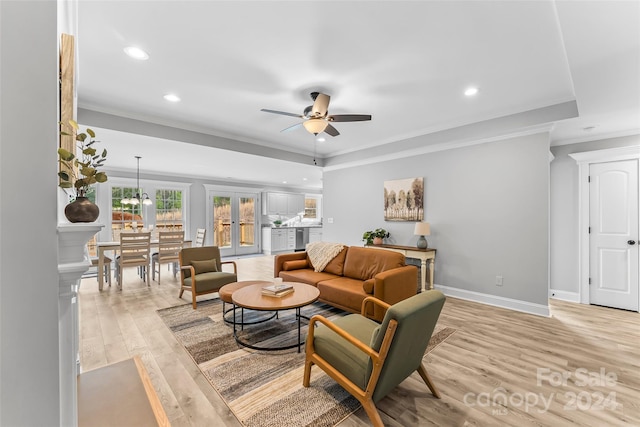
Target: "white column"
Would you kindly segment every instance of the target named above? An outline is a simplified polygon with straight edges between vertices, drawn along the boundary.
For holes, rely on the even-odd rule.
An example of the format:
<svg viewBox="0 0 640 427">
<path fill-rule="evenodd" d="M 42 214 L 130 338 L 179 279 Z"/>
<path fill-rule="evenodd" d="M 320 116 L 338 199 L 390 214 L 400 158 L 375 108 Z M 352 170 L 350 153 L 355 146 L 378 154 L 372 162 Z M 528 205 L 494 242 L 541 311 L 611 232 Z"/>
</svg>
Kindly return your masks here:
<svg viewBox="0 0 640 427">
<path fill-rule="evenodd" d="M 77 293 L 79 289 L 82 274 L 87 271 L 91 264 L 85 244 L 102 228 L 103 224 L 87 223 L 76 224 L 58 224 L 58 280 L 59 338 L 60 392 L 60 425 L 67 426 L 78 426 L 77 407 L 77 376 L 79 372 L 79 333 Z"/>
</svg>

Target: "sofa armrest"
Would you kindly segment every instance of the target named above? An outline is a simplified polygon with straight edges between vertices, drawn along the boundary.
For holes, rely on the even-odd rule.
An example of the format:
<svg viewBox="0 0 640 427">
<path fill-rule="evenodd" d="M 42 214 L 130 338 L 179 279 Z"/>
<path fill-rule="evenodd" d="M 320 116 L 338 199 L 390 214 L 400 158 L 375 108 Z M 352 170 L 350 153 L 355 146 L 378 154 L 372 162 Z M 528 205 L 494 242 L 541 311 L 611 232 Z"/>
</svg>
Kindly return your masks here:
<svg viewBox="0 0 640 427">
<path fill-rule="evenodd" d="M 276 255 L 274 258 L 274 277 L 279 277 L 279 273 L 283 270 L 283 265 L 285 261 L 302 260 L 306 260 L 307 256 L 306 250 L 301 252 L 296 252 Z"/>
<path fill-rule="evenodd" d="M 391 305 L 417 294 L 417 286 L 418 270 L 416 266 L 408 265 L 381 272 L 376 275 L 374 287 L 373 296 Z M 381 320 L 384 316 L 384 310 L 380 307 L 374 306 L 374 319 Z"/>
</svg>

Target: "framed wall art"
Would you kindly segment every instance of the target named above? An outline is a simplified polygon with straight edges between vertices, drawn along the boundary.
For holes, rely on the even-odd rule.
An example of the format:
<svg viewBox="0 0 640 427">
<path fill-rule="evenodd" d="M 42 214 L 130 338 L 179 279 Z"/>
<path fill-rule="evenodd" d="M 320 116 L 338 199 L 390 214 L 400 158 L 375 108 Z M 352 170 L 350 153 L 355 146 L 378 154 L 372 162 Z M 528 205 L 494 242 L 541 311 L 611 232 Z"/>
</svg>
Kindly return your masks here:
<svg viewBox="0 0 640 427">
<path fill-rule="evenodd" d="M 424 215 L 424 183 L 422 177 L 404 179 L 387 181 L 384 182 L 384 221 L 423 221 Z"/>
</svg>

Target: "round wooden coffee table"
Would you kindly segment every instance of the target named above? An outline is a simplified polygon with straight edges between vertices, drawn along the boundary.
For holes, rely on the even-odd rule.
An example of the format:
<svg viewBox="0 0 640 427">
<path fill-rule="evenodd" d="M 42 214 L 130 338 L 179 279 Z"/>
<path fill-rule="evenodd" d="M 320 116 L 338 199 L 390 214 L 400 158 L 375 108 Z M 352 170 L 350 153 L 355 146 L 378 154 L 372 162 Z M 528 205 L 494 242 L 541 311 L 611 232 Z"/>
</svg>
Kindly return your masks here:
<svg viewBox="0 0 640 427">
<path fill-rule="evenodd" d="M 238 307 L 233 303 L 232 296 L 237 290 L 253 285 L 258 285 L 267 286 L 273 284 L 273 281 L 255 280 L 250 280 L 248 281 L 242 281 L 230 283 L 223 286 L 218 290 L 219 297 L 223 302 L 223 319 L 226 323 L 231 324 L 237 320 L 233 319 L 231 320 L 226 317 L 228 313 L 232 312 L 234 317 L 236 316 L 236 310 Z M 263 318 L 245 323 L 243 317 L 241 322 L 239 323 L 240 325 L 261 323 L 276 317 L 277 311 L 271 317 Z M 232 304 L 232 308 L 226 310 L 226 304 Z"/>
<path fill-rule="evenodd" d="M 281 297 L 267 296 L 262 294 L 263 284 L 255 284 L 250 286 L 246 286 L 233 292 L 232 296 L 232 300 L 235 305 L 239 307 L 259 311 L 273 311 L 277 312 L 283 310 L 295 309 L 298 329 L 298 338 L 296 343 L 290 345 L 275 347 L 267 347 L 257 346 L 246 342 L 240 339 L 237 334 L 235 316 L 233 327 L 235 340 L 239 344 L 250 349 L 272 351 L 289 349 L 297 347 L 300 353 L 303 342 L 301 338 L 301 319 L 306 317 L 301 315 L 301 308 L 314 302 L 319 298 L 319 291 L 316 287 L 302 283 L 292 282 L 285 282 L 284 284 L 293 285 L 294 292 L 288 294 Z"/>
</svg>

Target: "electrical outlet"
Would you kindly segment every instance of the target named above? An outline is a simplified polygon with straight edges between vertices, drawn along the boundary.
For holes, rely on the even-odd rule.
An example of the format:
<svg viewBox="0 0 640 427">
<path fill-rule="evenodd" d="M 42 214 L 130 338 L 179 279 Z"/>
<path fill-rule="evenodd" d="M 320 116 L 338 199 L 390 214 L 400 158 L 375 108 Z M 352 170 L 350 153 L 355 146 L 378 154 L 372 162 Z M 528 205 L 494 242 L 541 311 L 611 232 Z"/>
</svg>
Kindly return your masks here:
<svg viewBox="0 0 640 427">
<path fill-rule="evenodd" d="M 334 218 L 332 217 L 331 217 L 327 219 L 327 221 L 330 225 L 331 224 L 334 222 Z"/>
<path fill-rule="evenodd" d="M 503 276 L 496 276 L 496 286 L 503 286 Z"/>
</svg>

